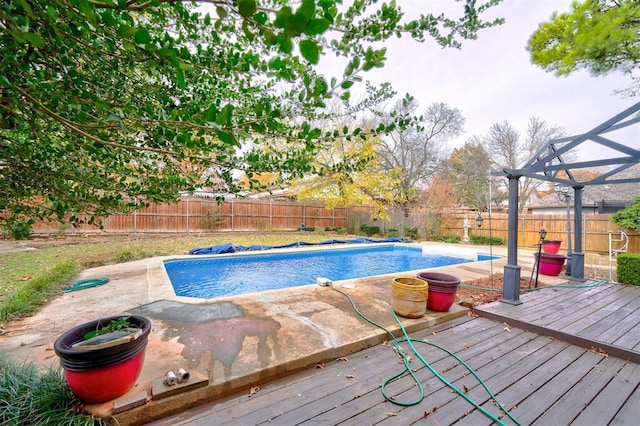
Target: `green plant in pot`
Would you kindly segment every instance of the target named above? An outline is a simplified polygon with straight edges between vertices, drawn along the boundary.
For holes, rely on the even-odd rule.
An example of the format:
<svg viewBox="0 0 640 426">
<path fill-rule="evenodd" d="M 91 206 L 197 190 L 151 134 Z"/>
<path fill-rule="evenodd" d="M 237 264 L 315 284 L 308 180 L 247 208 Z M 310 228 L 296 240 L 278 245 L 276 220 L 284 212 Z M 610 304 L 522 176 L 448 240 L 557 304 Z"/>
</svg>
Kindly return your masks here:
<svg viewBox="0 0 640 426">
<path fill-rule="evenodd" d="M 142 369 L 148 337 L 151 327 L 150 319 L 140 316 L 119 315 L 96 320 L 79 325 L 62 334 L 54 343 L 54 349 L 60 360 L 67 382 L 74 393 L 86 403 L 98 403 L 112 400 L 124 394 L 133 387 Z"/>
</svg>

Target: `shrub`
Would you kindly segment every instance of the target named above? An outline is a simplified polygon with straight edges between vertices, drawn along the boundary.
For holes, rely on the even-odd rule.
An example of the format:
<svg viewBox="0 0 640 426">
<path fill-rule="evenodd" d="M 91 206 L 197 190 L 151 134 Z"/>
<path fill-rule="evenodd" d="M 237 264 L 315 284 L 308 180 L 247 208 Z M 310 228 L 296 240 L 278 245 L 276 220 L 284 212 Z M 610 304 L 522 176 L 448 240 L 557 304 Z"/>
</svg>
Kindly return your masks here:
<svg viewBox="0 0 640 426">
<path fill-rule="evenodd" d="M 380 227 L 378 226 L 368 226 L 366 230 L 367 236 L 372 237 L 370 236 L 376 235 L 380 235 Z"/>
<path fill-rule="evenodd" d="M 418 235 L 418 228 L 414 226 L 415 227 L 410 227 L 406 226 L 404 229 L 405 233 L 405 237 L 411 238 L 412 239 L 416 239 Z"/>
<path fill-rule="evenodd" d="M 635 231 L 640 232 L 640 197 L 635 199 L 634 203 L 629 205 L 615 213 L 611 218 L 611 221 L 617 224 L 622 228 Z"/>
<path fill-rule="evenodd" d="M 477 235 L 470 235 L 470 241 L 472 244 L 487 245 L 504 245 L 504 241 L 500 238 L 496 237 L 489 237 Z"/>
<path fill-rule="evenodd" d="M 459 236 L 455 235 L 442 235 L 440 238 L 441 241 L 448 243 L 458 243 L 462 240 L 461 239 Z"/>
<path fill-rule="evenodd" d="M 6 223 L 4 225 L 5 232 L 12 238 L 16 240 L 20 240 L 27 239 L 30 237 L 32 225 L 36 222 L 32 219 L 27 220 L 13 217 L 7 219 Z"/>
<path fill-rule="evenodd" d="M 637 285 L 640 285 L 640 253 L 622 253 L 618 255 L 617 264 L 617 281 L 621 283 Z"/>
<path fill-rule="evenodd" d="M 386 235 L 389 237 L 399 237 L 399 230 L 396 228 L 388 228 L 386 231 Z"/>
<path fill-rule="evenodd" d="M 380 235 L 380 227 L 378 226 L 370 226 L 366 224 L 361 224 L 360 226 L 360 230 L 364 233 L 369 237 L 370 237 L 375 234 Z"/>
</svg>

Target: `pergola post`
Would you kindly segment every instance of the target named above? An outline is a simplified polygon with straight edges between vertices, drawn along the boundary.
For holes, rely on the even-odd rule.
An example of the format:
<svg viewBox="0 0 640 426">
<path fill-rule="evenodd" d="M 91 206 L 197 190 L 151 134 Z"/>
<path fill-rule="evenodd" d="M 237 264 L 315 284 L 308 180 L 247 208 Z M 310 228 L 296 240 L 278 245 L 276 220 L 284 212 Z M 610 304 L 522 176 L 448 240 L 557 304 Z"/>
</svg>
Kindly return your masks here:
<svg viewBox="0 0 640 426">
<path fill-rule="evenodd" d="M 518 264 L 517 257 L 518 217 L 518 206 L 519 184 L 520 175 L 507 174 L 509 181 L 509 189 L 508 193 L 509 197 L 508 210 L 508 248 L 507 263 L 504 267 L 503 294 L 500 301 L 514 305 L 518 305 L 523 303 L 519 300 L 521 268 Z"/>
<path fill-rule="evenodd" d="M 573 279 L 580 280 L 584 279 L 584 253 L 582 245 L 582 206 L 583 186 L 576 186 L 574 189 L 574 251 L 571 256 L 571 276 Z"/>
</svg>

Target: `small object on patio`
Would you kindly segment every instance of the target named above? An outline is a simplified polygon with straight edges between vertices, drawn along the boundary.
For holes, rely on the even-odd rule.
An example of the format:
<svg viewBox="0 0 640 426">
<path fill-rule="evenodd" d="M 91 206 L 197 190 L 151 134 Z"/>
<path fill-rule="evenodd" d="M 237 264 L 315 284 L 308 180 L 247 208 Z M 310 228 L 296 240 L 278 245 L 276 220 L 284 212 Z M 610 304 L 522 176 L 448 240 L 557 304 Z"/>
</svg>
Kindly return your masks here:
<svg viewBox="0 0 640 426">
<path fill-rule="evenodd" d="M 188 381 L 190 377 L 190 373 L 184 369 L 183 368 L 179 368 L 176 373 L 178 383 L 182 383 Z"/>
<path fill-rule="evenodd" d="M 318 285 L 326 287 L 326 286 L 330 286 L 332 283 L 333 282 L 329 279 L 324 277 L 317 277 L 316 282 Z"/>
<path fill-rule="evenodd" d="M 171 386 L 176 384 L 178 382 L 178 378 L 174 372 L 170 370 L 165 373 L 165 377 L 164 382 L 167 386 Z"/>
</svg>

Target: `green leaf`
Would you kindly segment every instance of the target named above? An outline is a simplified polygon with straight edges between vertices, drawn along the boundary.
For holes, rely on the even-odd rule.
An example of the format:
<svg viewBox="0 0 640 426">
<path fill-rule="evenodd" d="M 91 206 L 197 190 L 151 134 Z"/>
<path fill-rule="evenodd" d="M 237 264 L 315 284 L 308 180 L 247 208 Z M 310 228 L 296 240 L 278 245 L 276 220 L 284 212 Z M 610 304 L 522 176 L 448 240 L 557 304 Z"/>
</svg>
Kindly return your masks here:
<svg viewBox="0 0 640 426">
<path fill-rule="evenodd" d="M 105 25 L 110 26 L 114 26 L 117 22 L 113 15 L 112 11 L 110 10 L 103 10 L 101 14 L 102 20 Z"/>
<path fill-rule="evenodd" d="M 231 126 L 234 108 L 232 104 L 226 104 L 218 114 L 215 121 L 218 125 L 223 126 Z"/>
<path fill-rule="evenodd" d="M 97 25 L 97 19 L 95 14 L 93 5 L 89 2 L 85 0 L 79 0 L 78 5 L 80 11 L 93 25 Z"/>
<path fill-rule="evenodd" d="M 233 134 L 229 132 L 219 130 L 217 131 L 216 132 L 216 136 L 223 142 L 228 145 L 237 145 L 237 141 Z"/>
<path fill-rule="evenodd" d="M 149 32 L 145 29 L 139 29 L 136 33 L 134 39 L 136 43 L 140 44 L 144 44 L 148 43 L 150 39 Z"/>
<path fill-rule="evenodd" d="M 254 19 L 258 24 L 262 25 L 266 25 L 268 22 L 268 15 L 264 12 L 259 12 L 254 15 Z"/>
<path fill-rule="evenodd" d="M 24 32 L 26 33 L 22 33 L 22 35 L 25 41 L 37 48 L 42 48 L 45 44 L 43 39 L 38 33 Z"/>
<path fill-rule="evenodd" d="M 178 67 L 181 70 L 187 71 L 191 71 L 195 68 L 192 65 L 184 62 L 179 62 Z"/>
<path fill-rule="evenodd" d="M 296 13 L 300 13 L 306 16 L 307 19 L 310 19 L 315 13 L 315 0 L 302 0 L 302 2 Z"/>
<path fill-rule="evenodd" d="M 268 63 L 270 69 L 278 70 L 282 68 L 283 64 L 281 59 L 280 57 L 276 57 L 269 61 L 269 65 Z"/>
<path fill-rule="evenodd" d="M 354 83 L 355 82 L 348 80 L 346 80 L 341 83 L 341 88 L 344 89 L 348 89 L 352 87 Z"/>
<path fill-rule="evenodd" d="M 322 34 L 327 31 L 330 25 L 329 21 L 325 19 L 312 19 L 308 24 L 304 32 L 309 35 L 317 35 Z"/>
<path fill-rule="evenodd" d="M 35 19 L 35 16 L 31 7 L 27 1 L 23 0 L 18 0 L 17 3 L 22 7 L 25 12 L 30 18 Z"/>
<path fill-rule="evenodd" d="M 245 18 L 251 17 L 257 10 L 256 1 L 254 0 L 238 0 L 238 10 L 241 16 Z"/>
<path fill-rule="evenodd" d="M 317 64 L 319 60 L 319 50 L 317 45 L 314 41 L 307 39 L 300 41 L 300 51 L 302 56 L 309 62 L 313 64 Z"/>
<path fill-rule="evenodd" d="M 124 24 L 123 24 L 118 28 L 117 32 L 120 36 L 125 38 L 129 38 L 133 36 L 138 32 L 137 28 Z"/>
<path fill-rule="evenodd" d="M 293 45 L 292 41 L 290 37 L 284 35 L 280 35 L 279 37 L 278 35 L 278 40 L 280 51 L 287 54 L 291 53 L 293 49 Z"/>
<path fill-rule="evenodd" d="M 223 20 L 225 19 L 227 15 L 227 10 L 224 8 L 219 6 L 217 7 L 216 8 L 216 12 L 218 16 L 221 20 Z"/>
<path fill-rule="evenodd" d="M 184 71 L 180 69 L 179 69 L 176 74 L 178 87 L 181 89 L 183 89 L 186 87 L 186 83 Z"/>
</svg>

